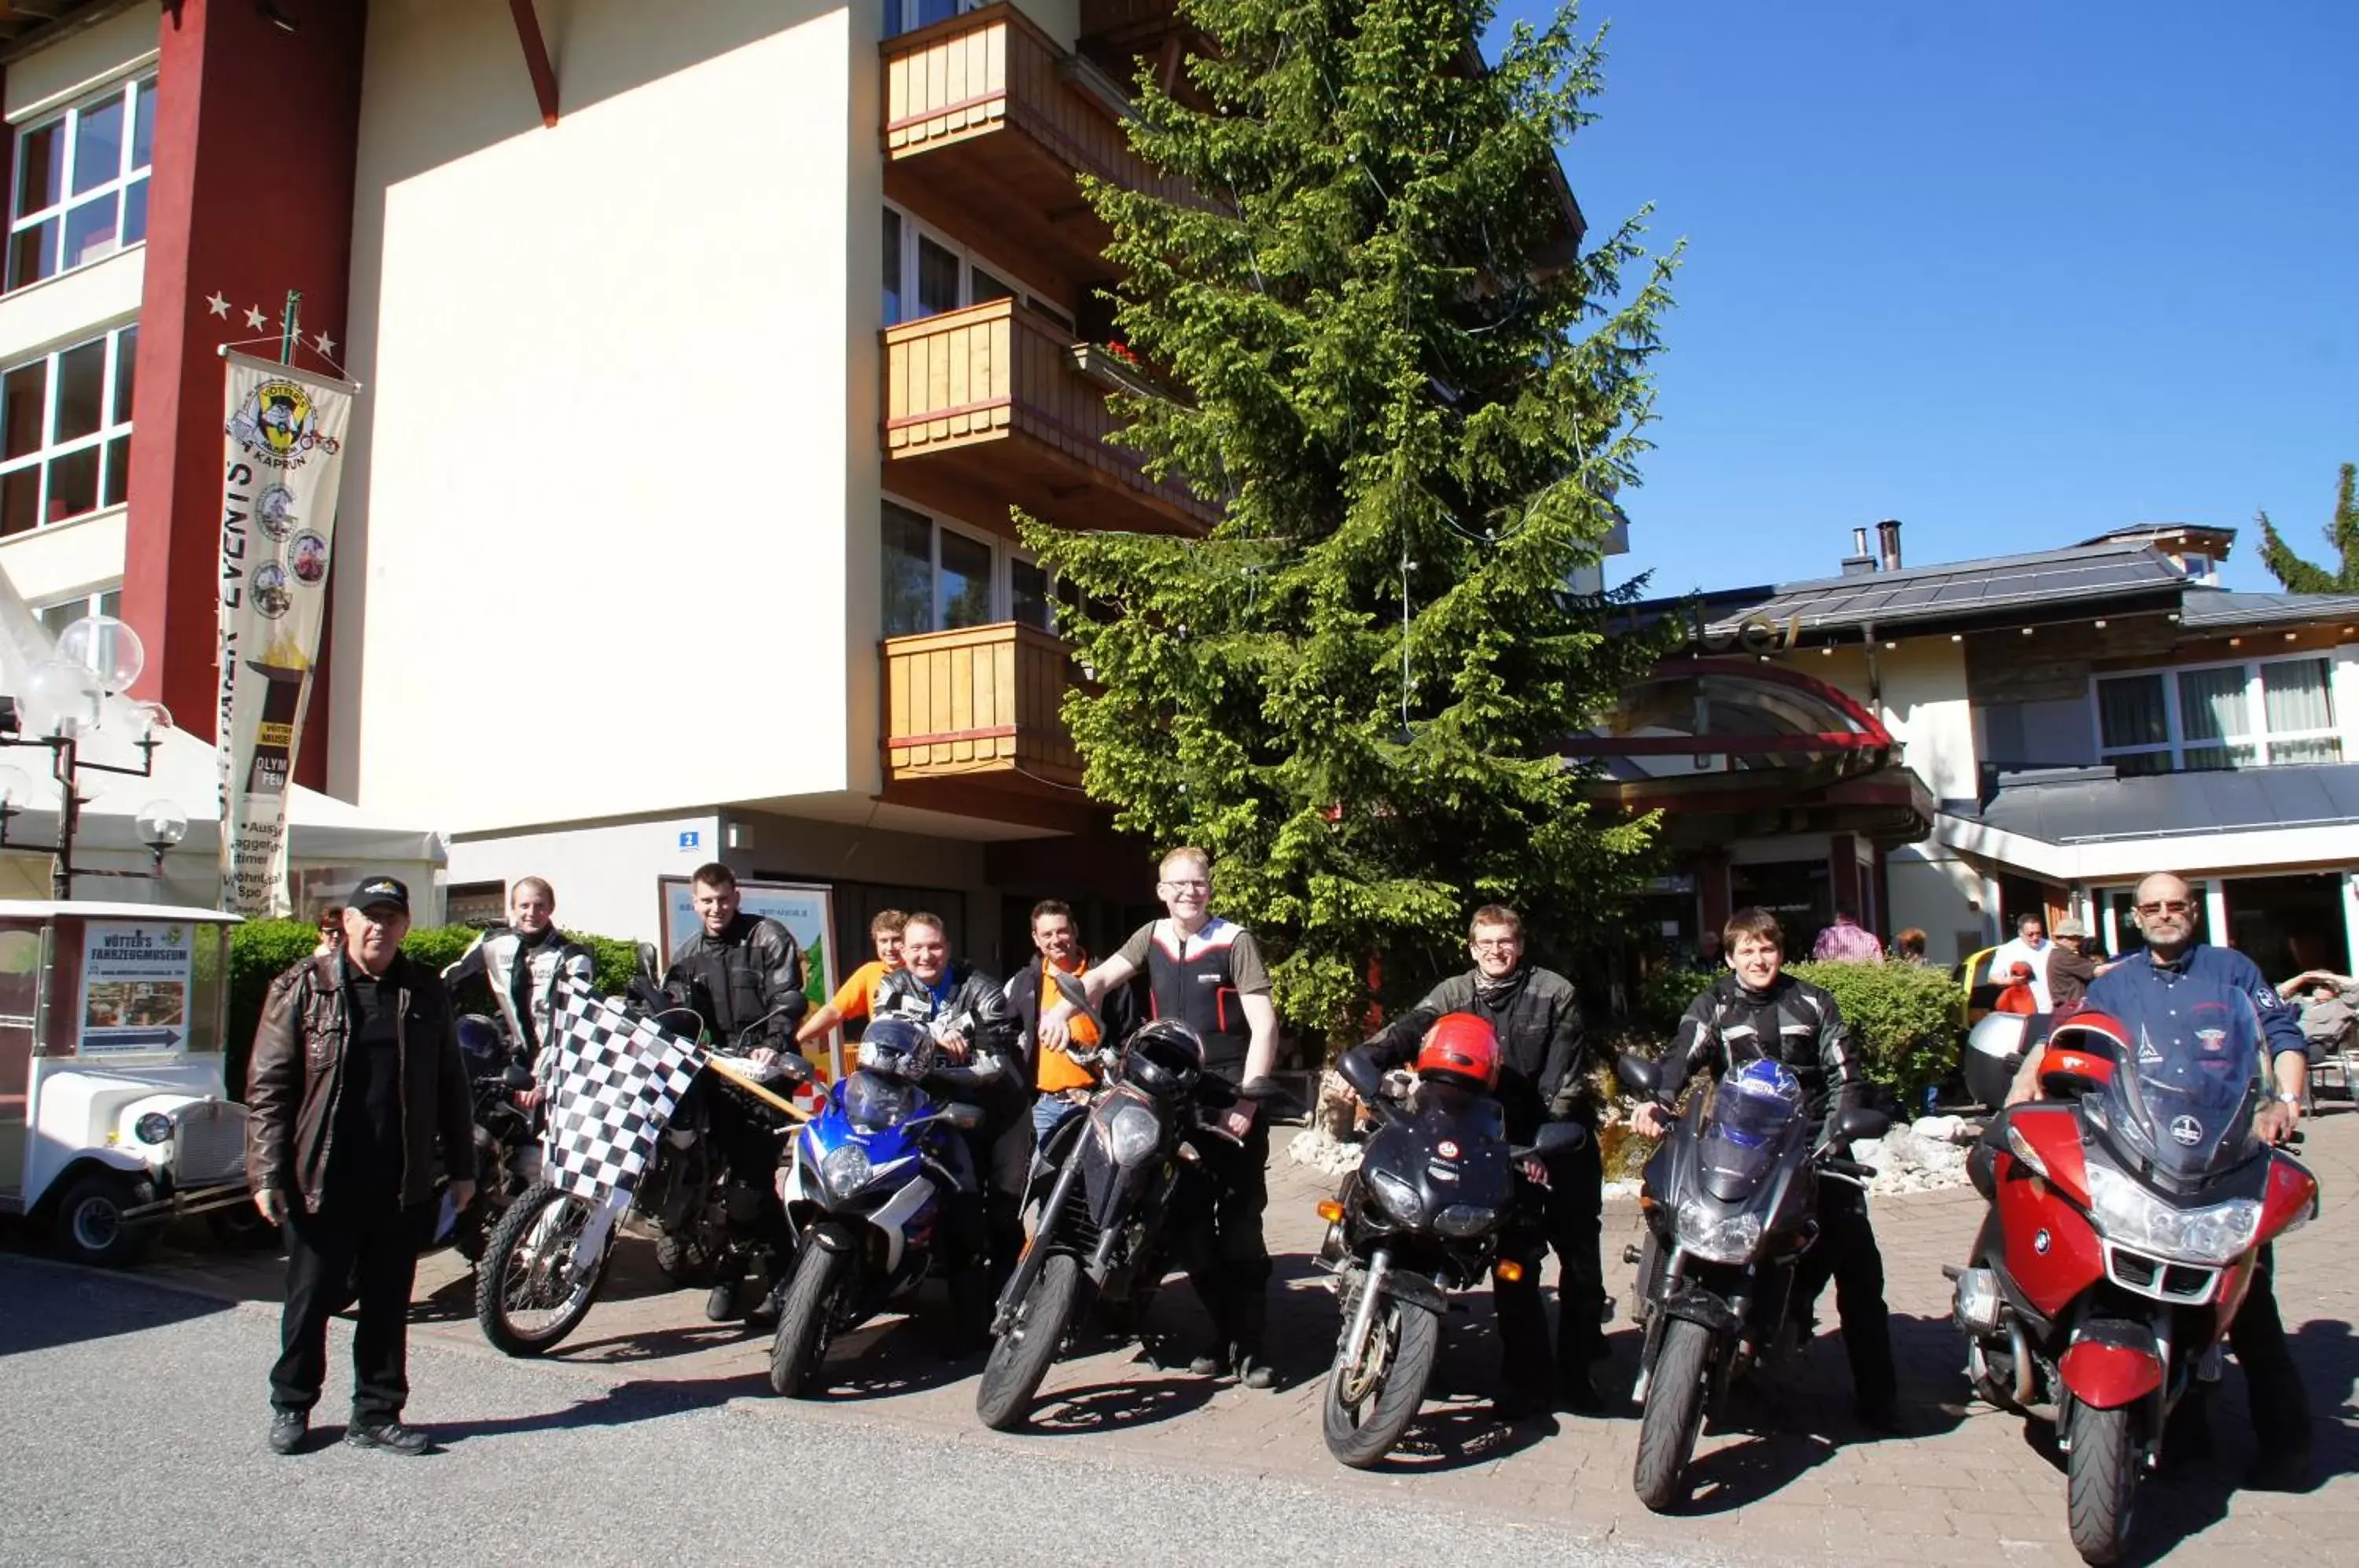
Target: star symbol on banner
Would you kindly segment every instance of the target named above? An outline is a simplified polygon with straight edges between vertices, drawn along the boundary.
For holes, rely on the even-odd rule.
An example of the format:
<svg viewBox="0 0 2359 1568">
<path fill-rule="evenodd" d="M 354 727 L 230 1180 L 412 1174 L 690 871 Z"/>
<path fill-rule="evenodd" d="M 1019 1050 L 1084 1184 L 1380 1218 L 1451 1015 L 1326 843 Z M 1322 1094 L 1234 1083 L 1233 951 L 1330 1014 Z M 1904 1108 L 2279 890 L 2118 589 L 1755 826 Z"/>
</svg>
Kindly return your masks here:
<svg viewBox="0 0 2359 1568">
<path fill-rule="evenodd" d="M 206 299 L 211 314 L 223 319 L 228 319 L 231 309 L 231 302 L 216 291 Z"/>
<path fill-rule="evenodd" d="M 332 357 L 336 344 L 334 340 L 323 332 L 315 335 L 313 342 L 316 351 L 323 357 Z"/>
<path fill-rule="evenodd" d="M 245 312 L 247 326 L 257 332 L 265 332 L 268 330 L 269 323 L 259 307 L 252 307 Z"/>
</svg>

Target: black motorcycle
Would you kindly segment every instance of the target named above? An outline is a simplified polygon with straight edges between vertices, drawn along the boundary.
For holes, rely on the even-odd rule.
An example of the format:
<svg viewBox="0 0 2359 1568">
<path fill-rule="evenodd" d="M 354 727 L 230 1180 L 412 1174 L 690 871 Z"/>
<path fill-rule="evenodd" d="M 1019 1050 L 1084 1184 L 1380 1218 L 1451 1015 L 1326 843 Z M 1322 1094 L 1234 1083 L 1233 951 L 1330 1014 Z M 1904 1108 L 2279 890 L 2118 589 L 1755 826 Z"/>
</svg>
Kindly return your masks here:
<svg viewBox="0 0 2359 1568">
<path fill-rule="evenodd" d="M 1468 1087 L 1436 1080 L 1417 1083 L 1403 1101 L 1385 1094 L 1385 1071 L 1373 1054 L 1362 1048 L 1344 1054 L 1338 1073 L 1380 1124 L 1367 1141 L 1360 1166 L 1346 1175 L 1335 1198 L 1318 1206 L 1330 1227 L 1317 1262 L 1331 1272 L 1343 1321 L 1322 1402 L 1322 1432 L 1331 1453 L 1348 1466 L 1372 1466 L 1392 1449 L 1421 1407 L 1439 1348 L 1440 1318 L 1450 1310 L 1449 1291 L 1475 1288 L 1495 1269 L 1518 1279 L 1521 1264 L 1499 1257 L 1501 1240 L 1527 1210 L 1519 1162 L 1568 1151 L 1590 1135 L 1578 1124 L 1549 1123 L 1529 1148 L 1509 1145 L 1499 1103 Z"/>
<path fill-rule="evenodd" d="M 1644 1245 L 1625 1256 L 1640 1266 L 1637 1291 L 1644 1337 L 1636 1398 L 1644 1408 L 1633 1486 L 1645 1507 L 1660 1512 L 1686 1500 L 1687 1469 L 1706 1412 L 1719 1407 L 1732 1382 L 1784 1348 L 1795 1263 L 1816 1237 L 1817 1189 L 1821 1177 L 1865 1182 L 1875 1171 L 1841 1153 L 1854 1140 L 1881 1137 L 1889 1123 L 1884 1112 L 1857 1105 L 1837 1115 L 1824 1144 L 1813 1149 L 1799 1081 L 1785 1064 L 1764 1059 L 1739 1063 L 1716 1087 L 1708 1116 L 1698 1093 L 1644 1170 L 1641 1210 L 1649 1230 Z M 1658 1063 L 1625 1055 L 1618 1065 L 1622 1083 L 1636 1094 L 1654 1095 L 1660 1082 Z"/>
<path fill-rule="evenodd" d="M 518 1057 L 512 1040 L 499 1021 L 482 1014 L 466 1014 L 458 1018 L 456 1030 L 473 1095 L 476 1188 L 473 1201 L 455 1216 L 447 1239 L 471 1265 L 480 1262 L 493 1231 L 514 1203 L 538 1181 L 541 1169 L 538 1108 L 520 1105 L 517 1098 L 536 1087 L 532 1072 Z"/>
</svg>

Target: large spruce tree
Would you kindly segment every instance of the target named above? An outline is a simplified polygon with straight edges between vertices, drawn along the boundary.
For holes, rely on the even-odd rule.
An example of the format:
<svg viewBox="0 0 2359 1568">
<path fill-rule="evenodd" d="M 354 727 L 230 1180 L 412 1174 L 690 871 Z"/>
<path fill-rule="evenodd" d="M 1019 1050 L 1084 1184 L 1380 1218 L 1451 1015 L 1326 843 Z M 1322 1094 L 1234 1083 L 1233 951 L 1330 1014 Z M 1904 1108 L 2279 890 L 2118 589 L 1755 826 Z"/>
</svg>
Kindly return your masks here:
<svg viewBox="0 0 2359 1568">
<path fill-rule="evenodd" d="M 2265 510 L 2256 517 L 2263 535 L 2261 551 L 2263 562 L 2288 591 L 2299 593 L 2359 593 L 2359 499 L 2354 499 L 2354 479 L 2359 479 L 2359 465 L 2341 464 L 2335 509 L 2323 535 L 2330 549 L 2335 552 L 2336 563 L 2331 570 L 2310 562 L 2284 542 Z"/>
<path fill-rule="evenodd" d="M 1560 953 L 1596 935 L 1638 872 L 1652 824 L 1593 812 L 1555 745 L 1588 725 L 1655 649 L 1607 633 L 1604 603 L 1567 592 L 1618 518 L 1613 497 L 1635 484 L 1671 261 L 1646 258 L 1635 220 L 1582 253 L 1557 161 L 1601 87 L 1599 39 L 1582 40 L 1569 4 L 1543 29 L 1517 27 L 1488 64 L 1478 49 L 1493 7 L 1466 0 L 1181 0 L 1210 47 L 1191 55 L 1177 98 L 1142 71 L 1133 147 L 1201 197 L 1184 205 L 1091 180 L 1086 193 L 1113 228 L 1117 329 L 1175 397 L 1117 398 L 1126 434 L 1152 468 L 1226 502 L 1225 520 L 1204 539 L 1025 527 L 1025 539 L 1082 597 L 1064 625 L 1098 688 L 1066 699 L 1090 792 L 1158 845 L 1200 843 L 1216 856 L 1216 908 L 1258 928 L 1273 954 L 1280 1011 L 1297 1027 L 1342 1040 L 1364 1022 L 1372 964 L 1395 996 L 1462 960 L 1464 922 L 1474 905 L 1501 900 L 1526 911 L 1538 952 Z M 1622 300 L 1622 275 L 1637 268 L 1645 281 Z"/>
</svg>

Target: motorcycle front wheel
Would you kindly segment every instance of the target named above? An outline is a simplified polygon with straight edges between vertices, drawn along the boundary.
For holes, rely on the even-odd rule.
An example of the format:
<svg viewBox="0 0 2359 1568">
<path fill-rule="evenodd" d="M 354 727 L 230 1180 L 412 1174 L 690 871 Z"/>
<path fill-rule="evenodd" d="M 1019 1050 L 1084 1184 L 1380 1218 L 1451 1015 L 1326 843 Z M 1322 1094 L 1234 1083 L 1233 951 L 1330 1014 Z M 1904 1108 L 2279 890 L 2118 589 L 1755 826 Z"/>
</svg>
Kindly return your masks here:
<svg viewBox="0 0 2359 1568">
<path fill-rule="evenodd" d="M 563 1341 L 586 1316 L 602 1286 L 613 1241 L 586 1267 L 575 1256 L 594 1211 L 588 1202 L 542 1183 L 528 1190 L 510 1205 L 491 1234 L 477 1267 L 476 1316 L 487 1341 L 506 1355 L 522 1357 L 543 1355 Z"/>
<path fill-rule="evenodd" d="M 2127 1547 L 2138 1472 L 2137 1458 L 2128 1408 L 2100 1410 L 2076 1401 L 2068 1421 L 2071 1443 L 2067 1467 L 2069 1527 L 2071 1541 L 2087 1563 L 2105 1566 L 2120 1560 Z"/>
<path fill-rule="evenodd" d="M 792 1397 L 802 1393 L 813 1372 L 823 1363 L 838 1296 L 853 1261 L 849 1252 L 832 1249 L 812 1239 L 799 1249 L 783 1298 L 770 1358 L 770 1384 L 777 1394 Z"/>
<path fill-rule="evenodd" d="M 1678 1317 L 1668 1322 L 1648 1385 L 1634 1473 L 1634 1487 L 1640 1501 L 1652 1511 L 1663 1512 L 1686 1501 L 1689 1494 L 1687 1470 L 1701 1425 L 1715 1337 L 1701 1323 Z"/>
<path fill-rule="evenodd" d="M 1059 1355 L 1080 1294 L 1082 1272 L 1077 1258 L 1060 1251 L 1047 1258 L 1008 1326 L 994 1342 L 975 1397 L 977 1415 L 987 1427 L 1004 1432 L 1021 1425 L 1044 1378 Z"/>
<path fill-rule="evenodd" d="M 1357 1370 L 1347 1365 L 1347 1348 L 1340 1341 L 1322 1400 L 1322 1430 L 1327 1447 L 1339 1461 L 1352 1467 L 1371 1466 L 1391 1451 L 1420 1409 L 1438 1349 L 1440 1331 L 1438 1317 L 1426 1308 L 1388 1296 L 1378 1304 Z M 1356 1308 L 1347 1301 L 1343 1321 L 1348 1325 Z"/>
</svg>

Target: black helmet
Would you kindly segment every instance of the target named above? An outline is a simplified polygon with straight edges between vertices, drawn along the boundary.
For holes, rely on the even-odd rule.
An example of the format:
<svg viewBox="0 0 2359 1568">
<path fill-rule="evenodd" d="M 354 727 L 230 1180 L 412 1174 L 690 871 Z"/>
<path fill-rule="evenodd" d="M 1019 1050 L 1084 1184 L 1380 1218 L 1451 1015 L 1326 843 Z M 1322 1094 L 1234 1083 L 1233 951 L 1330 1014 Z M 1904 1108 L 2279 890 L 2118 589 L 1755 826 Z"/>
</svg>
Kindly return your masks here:
<svg viewBox="0 0 2359 1568">
<path fill-rule="evenodd" d="M 459 1046 L 470 1076 L 479 1078 L 497 1075 L 505 1070 L 509 1055 L 504 1033 L 490 1018 L 477 1014 L 465 1014 L 457 1018 L 456 1029 Z"/>
<path fill-rule="evenodd" d="M 1175 1097 L 1191 1091 L 1201 1076 L 1204 1047 L 1195 1032 L 1175 1018 L 1159 1018 L 1148 1022 L 1131 1035 L 1123 1051 L 1121 1078 L 1157 1098 Z"/>
<path fill-rule="evenodd" d="M 938 1050 L 929 1031 L 922 1025 L 908 1018 L 884 1018 L 870 1022 L 858 1046 L 857 1067 L 911 1081 L 924 1078 L 934 1068 Z"/>
</svg>

